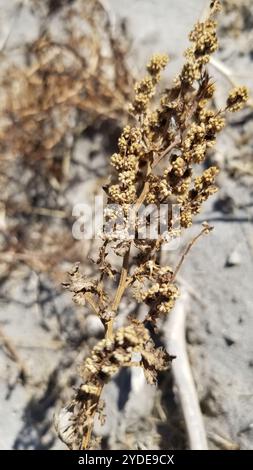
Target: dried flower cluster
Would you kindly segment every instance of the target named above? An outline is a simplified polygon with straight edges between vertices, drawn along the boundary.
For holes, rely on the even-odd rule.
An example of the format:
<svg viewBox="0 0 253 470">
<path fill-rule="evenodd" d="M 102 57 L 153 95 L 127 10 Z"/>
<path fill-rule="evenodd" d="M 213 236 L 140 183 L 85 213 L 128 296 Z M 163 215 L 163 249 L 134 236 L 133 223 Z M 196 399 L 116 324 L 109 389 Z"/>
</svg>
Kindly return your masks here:
<svg viewBox="0 0 253 470">
<path fill-rule="evenodd" d="M 141 360 L 137 365 L 141 364 L 144 368 L 147 380 L 151 383 L 155 383 L 157 371 L 166 369 L 168 363 L 172 358 L 165 351 L 155 348 L 154 344 L 150 337 L 148 331 L 143 324 L 135 320 L 132 324 L 126 327 L 120 328 L 110 338 L 106 338 L 97 343 L 93 349 L 91 354 L 84 362 L 80 368 L 80 375 L 84 382 L 80 387 L 78 391 L 78 398 L 76 398 L 68 405 L 67 410 L 71 412 L 75 408 L 74 418 L 68 429 L 68 438 L 67 442 L 70 447 L 76 449 L 80 448 L 80 441 L 85 448 L 89 443 L 89 433 L 91 421 L 94 415 L 94 410 L 98 411 L 102 421 L 103 419 L 103 403 L 99 403 L 100 395 L 102 390 L 103 384 L 107 381 L 121 368 L 137 364 L 132 364 L 132 357 L 133 353 L 139 353 Z"/>
<path fill-rule="evenodd" d="M 235 112 L 243 108 L 244 104 L 247 102 L 248 98 L 248 91 L 246 87 L 245 86 L 241 86 L 232 90 L 229 94 L 227 101 L 227 109 L 232 112 Z"/>
<path fill-rule="evenodd" d="M 110 158 L 113 169 L 112 180 L 105 189 L 109 202 L 119 204 L 126 214 L 128 204 L 133 204 L 137 213 L 142 204 L 180 203 L 181 229 L 191 227 L 193 216 L 199 212 L 204 201 L 216 191 L 215 180 L 218 171 L 216 167 L 207 168 L 198 176 L 193 172 L 196 165 L 200 168 L 206 157 L 208 149 L 214 146 L 217 135 L 225 126 L 225 111 L 239 109 L 247 100 L 247 91 L 242 87 L 230 92 L 226 107 L 217 111 L 209 106 L 216 88 L 205 69 L 211 54 L 217 50 L 218 46 L 214 16 L 220 8 L 220 1 L 212 1 L 208 18 L 196 24 L 190 35 L 192 46 L 186 53 L 186 62 L 171 88 L 165 89 L 158 105 L 151 102 L 162 71 L 168 62 L 167 55 L 154 55 L 147 66 L 147 76 L 135 85 L 135 96 L 129 111 L 135 119 L 135 125 L 129 125 L 125 127 L 119 140 L 118 152 Z M 159 370 L 168 368 L 172 358 L 156 347 L 150 337 L 150 330 L 155 334 L 157 320 L 170 312 L 180 292 L 175 279 L 184 257 L 175 269 L 161 264 L 161 251 L 165 240 L 161 234 L 155 239 L 116 240 L 112 234 L 105 234 L 98 261 L 101 276 L 98 281 L 83 278 L 76 267 L 69 286 L 74 293 L 74 299 L 83 306 L 85 300 L 101 319 L 105 328 L 105 338 L 94 349 L 84 363 L 81 375 L 84 381 L 67 411 L 72 410 L 70 422 L 72 440 L 68 439 L 67 444 L 72 448 L 89 448 L 93 446 L 91 438 L 93 417 L 98 410 L 99 399 L 103 386 L 120 367 L 130 365 L 133 351 L 138 351 L 140 355 L 139 366 L 143 368 L 149 381 L 154 384 Z M 127 288 L 131 288 L 136 301 L 147 305 L 147 315 L 141 323 L 132 316 L 128 318 L 128 325 L 118 330 L 114 330 L 114 321 Z M 110 264 L 110 249 L 123 258 L 121 271 L 117 274 Z M 175 236 L 171 217 L 168 222 L 167 231 L 171 236 Z M 204 225 L 203 229 L 190 245 L 203 233 L 209 233 L 211 227 Z M 112 296 L 113 288 L 110 279 L 117 282 L 116 293 Z M 133 256 L 133 248 L 138 250 L 137 256 Z M 117 216 L 117 209 L 113 216 Z"/>
</svg>

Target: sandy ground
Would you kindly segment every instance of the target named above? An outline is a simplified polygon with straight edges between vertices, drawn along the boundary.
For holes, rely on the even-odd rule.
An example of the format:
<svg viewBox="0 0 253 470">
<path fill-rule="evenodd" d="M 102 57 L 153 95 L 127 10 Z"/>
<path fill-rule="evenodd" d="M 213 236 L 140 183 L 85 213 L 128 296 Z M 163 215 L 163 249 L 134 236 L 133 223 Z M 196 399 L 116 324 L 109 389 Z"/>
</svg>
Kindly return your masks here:
<svg viewBox="0 0 253 470">
<path fill-rule="evenodd" d="M 225 448 L 231 443 L 243 449 L 253 449 L 253 342 L 252 281 L 253 239 L 252 225 L 253 209 L 252 176 L 230 171 L 234 162 L 249 160 L 252 166 L 252 134 L 253 126 L 252 113 L 248 110 L 231 120 L 231 125 L 219 140 L 216 153 L 211 158 L 219 163 L 223 170 L 219 178 L 220 191 L 207 206 L 192 230 L 194 234 L 201 220 L 206 220 L 216 228 L 209 237 L 201 240 L 193 249 L 181 273 L 182 287 L 189 291 L 190 302 L 187 306 L 187 337 L 189 354 L 206 427 L 210 448 Z M 52 424 L 53 414 L 60 394 L 63 402 L 69 395 L 62 392 L 80 355 L 71 346 L 75 340 L 75 321 L 70 297 L 50 284 L 46 276 L 39 277 L 32 271 L 23 271 L 21 275 L 7 281 L 1 289 L 1 324 L 13 343 L 32 377 L 32 384 L 25 386 L 17 382 L 17 364 L 6 357 L 4 350 L 0 349 L 0 448 L 9 449 L 65 448 L 56 437 Z M 187 35 L 193 23 L 204 13 L 207 2 L 203 0 L 109 0 L 108 4 L 116 21 L 125 20 L 129 35 L 132 40 L 130 59 L 136 75 L 141 73 L 150 54 L 154 52 L 168 52 L 171 58 L 167 79 L 171 79 L 180 67 L 182 53 L 187 45 Z M 103 433 L 108 436 L 112 446 L 136 445 L 136 441 L 145 448 L 154 448 L 159 440 L 152 421 L 147 425 L 147 417 L 164 390 L 148 389 L 146 406 L 136 408 L 136 401 L 144 389 L 143 378 L 123 375 L 108 386 L 106 393 L 110 398 L 109 422 Z M 221 50 L 217 57 L 232 70 L 236 81 L 252 86 L 253 63 L 250 43 L 253 21 L 253 9 L 249 2 L 243 2 L 250 5 L 244 20 L 233 10 L 224 16 L 220 30 Z M 166 409 L 167 420 L 161 432 L 164 448 L 185 446 L 181 420 L 172 408 L 177 406 L 171 397 L 162 401 Z M 10 45 L 34 39 L 38 33 L 40 15 L 30 11 L 28 4 L 23 9 L 9 38 Z M 1 0 L 0 5 L 0 38 L 3 42 L 17 2 Z M 225 78 L 210 66 L 210 70 L 220 84 L 219 103 L 230 86 Z M 92 171 L 81 188 L 82 198 L 87 196 L 96 180 Z M 98 331 L 96 322 L 92 318 L 86 323 L 82 341 Z M 120 403 L 122 385 L 129 388 L 129 396 Z M 83 141 L 78 143 L 80 152 L 85 153 L 91 144 Z M 77 200 L 76 188 L 69 196 L 70 200 Z M 249 136 L 243 145 L 240 140 L 245 134 Z M 162 381 L 169 387 L 169 377 Z"/>
</svg>

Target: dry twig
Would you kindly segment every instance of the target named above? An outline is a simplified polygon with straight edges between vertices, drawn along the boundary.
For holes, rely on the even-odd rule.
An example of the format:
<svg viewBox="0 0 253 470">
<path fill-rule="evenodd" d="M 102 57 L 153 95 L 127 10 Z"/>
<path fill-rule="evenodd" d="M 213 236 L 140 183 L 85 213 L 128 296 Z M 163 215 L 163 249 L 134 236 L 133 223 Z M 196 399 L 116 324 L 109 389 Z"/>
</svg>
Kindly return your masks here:
<svg viewBox="0 0 253 470">
<path fill-rule="evenodd" d="M 190 449 L 195 450 L 208 450 L 206 434 L 197 394 L 188 358 L 185 335 L 186 313 L 186 306 L 189 302 L 188 296 L 184 293 L 179 300 L 164 325 L 163 330 L 165 340 L 166 348 L 177 356 L 178 360 L 173 361 L 172 366 L 172 370 L 176 392 L 182 411 L 187 432 Z"/>
</svg>

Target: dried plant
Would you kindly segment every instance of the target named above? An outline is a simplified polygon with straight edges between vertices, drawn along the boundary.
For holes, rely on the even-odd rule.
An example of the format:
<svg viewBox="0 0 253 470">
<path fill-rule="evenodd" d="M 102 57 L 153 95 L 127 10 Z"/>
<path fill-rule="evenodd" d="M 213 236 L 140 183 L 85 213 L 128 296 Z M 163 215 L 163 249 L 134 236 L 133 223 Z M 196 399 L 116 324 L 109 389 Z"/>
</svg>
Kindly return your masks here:
<svg viewBox="0 0 253 470">
<path fill-rule="evenodd" d="M 60 183 L 64 175 L 64 168 L 59 159 L 64 157 L 64 150 L 72 145 L 73 139 L 98 118 L 117 119 L 124 113 L 132 79 L 125 62 L 126 44 L 115 40 L 108 18 L 99 1 L 90 0 L 81 5 L 77 5 L 63 9 L 60 21 L 64 28 L 59 37 L 59 31 L 54 32 L 52 27 L 44 30 L 36 41 L 27 46 L 26 54 L 27 68 L 13 64 L 4 68 L 0 86 L 4 90 L 3 105 L 1 109 L 1 150 L 17 155 L 23 155 L 24 160 L 29 160 L 30 165 L 35 165 L 38 160 L 43 161 L 48 175 L 51 171 Z"/>
<path fill-rule="evenodd" d="M 62 261 L 62 249 L 55 241 L 57 236 L 64 240 L 64 251 L 70 255 L 65 258 L 74 262 L 72 239 L 69 232 L 71 221 L 71 207 L 64 193 L 69 183 L 74 150 L 77 138 L 87 129 L 105 122 L 109 123 L 113 120 L 122 125 L 126 116 L 132 81 L 132 76 L 126 61 L 128 44 L 122 28 L 120 35 L 122 40 L 115 39 L 115 32 L 107 11 L 99 0 L 89 0 L 82 2 L 77 0 L 69 5 L 59 8 L 57 29 L 50 17 L 37 40 L 24 47 L 25 63 L 15 61 L 15 49 L 13 61 L 11 49 L 1 51 L 1 70 L 0 83 L 1 91 L 0 136 L 1 161 L 0 182 L 2 188 L 0 202 L 1 213 L 5 215 L 3 249 L 3 263 L 10 269 L 22 261 L 38 271 L 49 271 Z M 53 231 L 48 222 L 50 218 L 59 221 L 58 236 L 55 222 Z"/>
<path fill-rule="evenodd" d="M 107 218 L 117 221 L 119 206 L 124 213 L 123 224 L 127 223 L 129 204 L 137 214 L 142 205 L 153 204 L 157 206 L 176 203 L 180 205 L 180 229 L 175 231 L 171 213 L 166 232 L 171 238 L 181 236 L 183 229 L 191 227 L 194 216 L 200 212 L 203 202 L 216 192 L 215 178 L 219 170 L 213 166 L 205 169 L 200 175 L 196 175 L 195 166 L 201 170 L 209 149 L 215 145 L 217 134 L 224 128 L 226 111 L 234 112 L 242 108 L 248 97 L 246 87 L 237 87 L 230 92 L 223 109 L 215 110 L 209 107 L 216 88 L 206 69 L 210 56 L 218 49 L 215 15 L 220 8 L 220 2 L 216 0 L 211 2 L 209 14 L 205 21 L 197 23 L 189 37 L 192 45 L 186 52 L 186 59 L 181 72 L 170 88 L 164 90 L 159 104 L 154 107 L 152 100 L 162 72 L 169 59 L 164 55 L 154 55 L 147 66 L 147 76 L 135 85 L 135 96 L 129 110 L 136 123 L 125 127 L 119 140 L 119 151 L 110 158 L 113 169 L 111 180 L 105 188 L 108 203 L 116 204 L 115 209 L 107 211 Z M 96 413 L 102 418 L 103 407 L 100 398 L 104 385 L 121 368 L 133 365 L 142 367 L 149 383 L 156 383 L 158 372 L 169 368 L 172 357 L 155 343 L 157 319 L 169 314 L 179 294 L 176 277 L 184 258 L 195 241 L 204 233 L 210 233 L 211 227 L 204 223 L 203 229 L 192 241 L 174 269 L 161 263 L 161 253 L 166 240 L 161 233 L 157 239 L 119 239 L 120 227 L 112 234 L 104 233 L 97 264 L 100 273 L 97 279 L 90 279 L 80 273 L 77 264 L 69 274 L 69 280 L 65 285 L 73 294 L 74 301 L 80 305 L 88 304 L 104 325 L 105 336 L 94 348 L 80 367 L 82 383 L 71 402 L 65 409 L 65 417 L 57 420 L 58 433 L 71 449 L 91 448 L 97 445 L 92 438 L 93 421 Z M 115 322 L 126 290 L 130 288 L 137 303 L 146 305 L 147 313 L 143 321 L 138 320 L 137 315 L 128 316 L 126 325 L 115 329 Z M 116 270 L 115 254 L 123 259 L 120 271 Z M 139 360 L 133 363 L 133 353 L 138 353 Z M 136 232 L 139 218 L 133 227 Z"/>
</svg>

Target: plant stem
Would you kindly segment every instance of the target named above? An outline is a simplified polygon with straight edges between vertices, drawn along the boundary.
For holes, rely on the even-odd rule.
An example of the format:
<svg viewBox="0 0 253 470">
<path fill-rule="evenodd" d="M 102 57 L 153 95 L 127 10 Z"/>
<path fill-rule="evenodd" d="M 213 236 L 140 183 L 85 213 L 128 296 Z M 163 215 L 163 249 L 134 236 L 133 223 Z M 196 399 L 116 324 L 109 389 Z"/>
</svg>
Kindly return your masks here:
<svg viewBox="0 0 253 470">
<path fill-rule="evenodd" d="M 200 233 L 199 233 L 190 241 L 181 257 L 180 261 L 179 262 L 175 269 L 174 273 L 171 280 L 174 281 L 183 263 L 185 258 L 193 246 L 202 235 L 209 232 L 214 228 L 210 226 L 204 226 Z"/>
<path fill-rule="evenodd" d="M 128 271 L 129 260 L 131 247 L 131 243 L 130 243 L 126 253 L 125 254 L 123 260 L 122 268 L 119 282 L 118 286 L 113 302 L 112 306 L 112 310 L 114 314 L 115 315 L 123 295 L 125 290 L 126 283 Z M 114 320 L 115 316 L 113 316 L 108 322 L 106 326 L 106 338 L 111 338 L 113 333 L 113 328 Z"/>
</svg>

